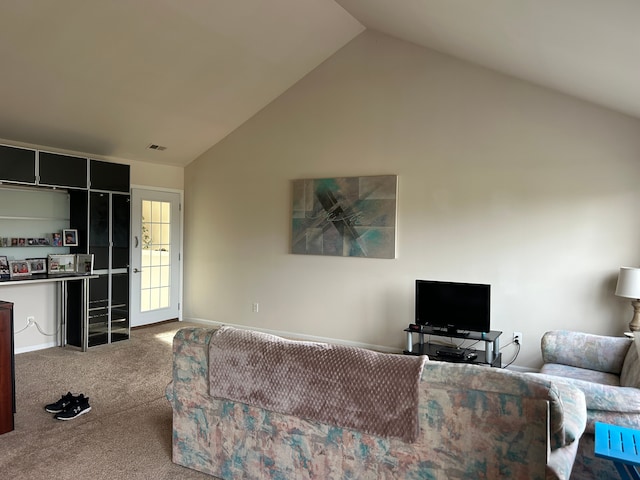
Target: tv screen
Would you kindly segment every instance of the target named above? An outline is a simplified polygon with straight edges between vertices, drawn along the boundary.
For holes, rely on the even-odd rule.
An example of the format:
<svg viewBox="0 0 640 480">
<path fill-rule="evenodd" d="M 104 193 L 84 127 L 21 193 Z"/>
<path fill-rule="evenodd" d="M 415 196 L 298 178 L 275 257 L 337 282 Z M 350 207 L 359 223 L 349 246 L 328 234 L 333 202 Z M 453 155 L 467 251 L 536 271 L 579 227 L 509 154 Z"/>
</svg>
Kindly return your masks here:
<svg viewBox="0 0 640 480">
<path fill-rule="evenodd" d="M 490 294 L 491 286 L 486 284 L 459 283 L 424 280 L 416 280 L 415 307 L 415 324 L 424 325 L 455 332 L 473 331 L 478 332 L 490 332 Z"/>
</svg>

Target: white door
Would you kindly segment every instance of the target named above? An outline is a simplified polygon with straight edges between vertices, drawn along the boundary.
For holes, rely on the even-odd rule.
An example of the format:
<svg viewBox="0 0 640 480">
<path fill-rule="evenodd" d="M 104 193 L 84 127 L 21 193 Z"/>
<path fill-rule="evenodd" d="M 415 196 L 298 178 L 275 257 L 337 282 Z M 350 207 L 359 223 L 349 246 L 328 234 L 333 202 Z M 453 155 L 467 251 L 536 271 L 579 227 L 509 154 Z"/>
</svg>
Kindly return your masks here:
<svg viewBox="0 0 640 480">
<path fill-rule="evenodd" d="M 131 301 L 131 327 L 140 326 L 181 317 L 179 306 L 181 294 L 181 265 L 180 258 L 181 244 L 180 193 L 133 188 L 131 198 Z"/>
</svg>

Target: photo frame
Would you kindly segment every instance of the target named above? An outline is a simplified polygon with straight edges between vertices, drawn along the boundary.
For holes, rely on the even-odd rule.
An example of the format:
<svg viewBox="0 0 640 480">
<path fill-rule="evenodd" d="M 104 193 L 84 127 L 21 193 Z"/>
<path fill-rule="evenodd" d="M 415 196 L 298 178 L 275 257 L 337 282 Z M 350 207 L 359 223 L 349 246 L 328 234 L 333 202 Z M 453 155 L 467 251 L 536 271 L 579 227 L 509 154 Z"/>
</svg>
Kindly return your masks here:
<svg viewBox="0 0 640 480">
<path fill-rule="evenodd" d="M 47 258 L 27 258 L 26 260 L 29 264 L 30 271 L 32 275 L 37 274 L 47 274 Z"/>
<path fill-rule="evenodd" d="M 63 246 L 78 246 L 78 234 L 77 229 L 64 229 L 62 233 Z"/>
<path fill-rule="evenodd" d="M 6 256 L 0 256 L 0 278 L 10 278 L 10 269 L 8 260 Z"/>
<path fill-rule="evenodd" d="M 76 273 L 76 255 L 70 254 L 50 254 L 47 261 L 48 265 L 47 273 L 51 274 L 71 274 Z"/>
<path fill-rule="evenodd" d="M 79 254 L 75 256 L 77 260 L 76 263 L 76 272 L 79 274 L 93 274 L 93 264 L 94 254 Z"/>
<path fill-rule="evenodd" d="M 54 246 L 62 246 L 62 236 L 61 232 L 53 232 L 51 235 L 51 245 Z"/>
<path fill-rule="evenodd" d="M 30 270 L 29 262 L 25 260 L 9 260 L 10 277 L 13 278 L 26 277 L 31 275 Z"/>
</svg>

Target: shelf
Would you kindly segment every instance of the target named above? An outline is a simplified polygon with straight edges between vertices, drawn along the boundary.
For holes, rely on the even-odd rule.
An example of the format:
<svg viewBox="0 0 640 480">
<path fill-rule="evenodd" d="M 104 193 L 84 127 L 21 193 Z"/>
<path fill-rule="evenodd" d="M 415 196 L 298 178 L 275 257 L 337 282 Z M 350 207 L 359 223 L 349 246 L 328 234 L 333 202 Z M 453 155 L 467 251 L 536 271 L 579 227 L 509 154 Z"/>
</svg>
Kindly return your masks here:
<svg viewBox="0 0 640 480">
<path fill-rule="evenodd" d="M 69 222 L 70 218 L 43 217 L 21 216 L 12 216 L 0 215 L 0 220 L 11 220 L 11 221 L 15 220 L 38 221 L 54 221 Z"/>
<path fill-rule="evenodd" d="M 467 331 L 459 333 L 457 332 L 450 332 L 424 325 L 425 326 L 416 326 L 420 329 L 408 328 L 403 331 L 419 334 L 439 336 L 472 340 L 477 340 L 493 342 L 504 332 L 500 331 L 480 332 Z"/>
<path fill-rule="evenodd" d="M 502 335 L 502 331 L 478 332 L 469 331 L 465 332 L 451 332 L 439 329 L 435 329 L 429 326 L 412 324 L 404 330 L 407 334 L 407 349 L 404 353 L 410 355 L 427 355 L 430 359 L 456 363 L 465 363 L 491 366 L 501 368 L 501 356 L 498 338 Z M 481 350 L 470 348 L 463 349 L 470 353 L 474 353 L 478 356 L 473 359 L 438 356 L 437 351 L 442 345 L 425 341 L 424 336 L 427 335 L 441 337 L 455 338 L 477 342 L 483 341 L 485 345 L 485 349 Z M 413 334 L 419 335 L 419 342 L 414 344 L 413 341 Z"/>
<path fill-rule="evenodd" d="M 501 352 L 490 362 L 487 360 L 485 351 L 468 348 L 462 350 L 466 350 L 469 353 L 476 353 L 477 357 L 473 359 L 445 357 L 438 356 L 437 351 L 442 345 L 430 343 L 423 343 L 425 344 L 416 343 L 413 346 L 412 352 L 404 351 L 404 354 L 411 355 L 427 355 L 430 360 L 450 362 L 451 363 L 463 363 L 489 366 L 501 368 Z"/>
</svg>

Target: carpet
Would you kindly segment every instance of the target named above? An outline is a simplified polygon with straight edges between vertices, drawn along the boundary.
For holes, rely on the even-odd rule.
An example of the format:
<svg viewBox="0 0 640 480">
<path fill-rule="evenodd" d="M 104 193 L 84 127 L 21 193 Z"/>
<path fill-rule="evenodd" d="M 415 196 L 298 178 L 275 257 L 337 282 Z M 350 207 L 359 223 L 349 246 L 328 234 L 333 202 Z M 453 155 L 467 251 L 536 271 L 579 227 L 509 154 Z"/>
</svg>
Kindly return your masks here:
<svg viewBox="0 0 640 480">
<path fill-rule="evenodd" d="M 93 348 L 86 352 L 58 347 L 16 355 L 16 401 L 15 430 L 0 436 L 0 472 L 4 479 L 51 479 L 68 480 L 80 478 L 103 479 L 209 479 L 213 477 L 173 464 L 171 460 L 172 410 L 164 395 L 164 390 L 171 378 L 171 340 L 178 329 L 192 324 L 174 322 L 133 330 L 130 340 Z M 90 397 L 91 412 L 69 421 L 54 420 L 53 415 L 44 411 L 44 405 L 57 400 L 68 391 Z"/>
</svg>

